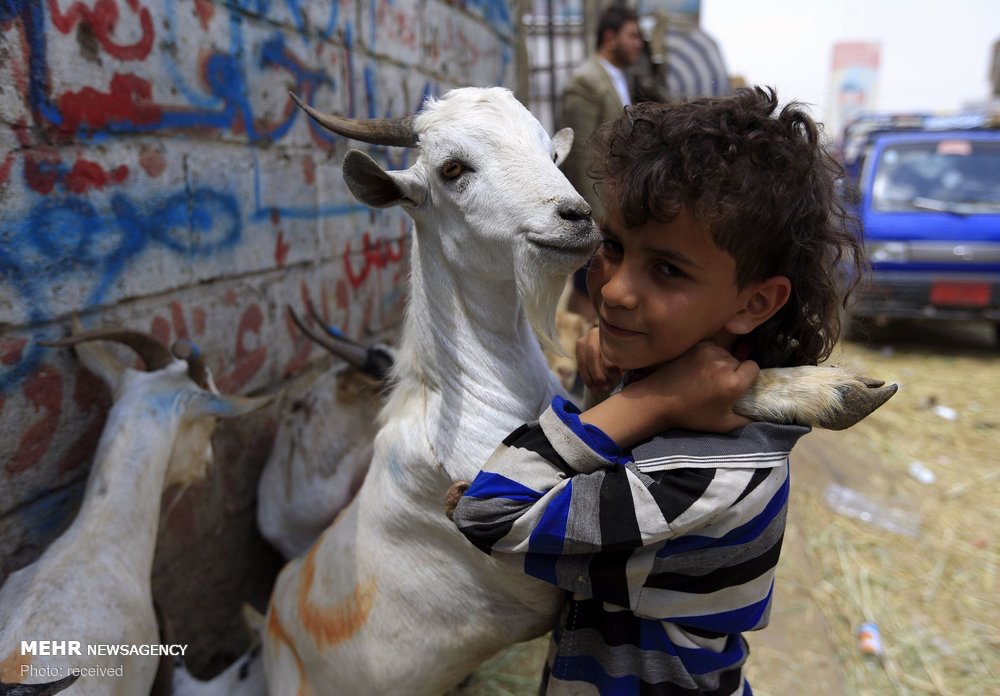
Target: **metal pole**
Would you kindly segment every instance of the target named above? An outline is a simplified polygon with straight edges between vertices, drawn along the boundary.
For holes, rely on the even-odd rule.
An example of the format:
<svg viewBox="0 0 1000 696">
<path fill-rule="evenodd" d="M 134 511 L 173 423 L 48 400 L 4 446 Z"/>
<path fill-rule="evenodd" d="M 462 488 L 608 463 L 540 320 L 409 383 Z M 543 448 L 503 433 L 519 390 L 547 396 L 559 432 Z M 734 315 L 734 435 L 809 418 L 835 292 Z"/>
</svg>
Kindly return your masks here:
<svg viewBox="0 0 1000 696">
<path fill-rule="evenodd" d="M 559 97 L 556 86 L 555 43 L 554 18 L 554 0 L 546 0 L 548 49 L 549 65 L 549 86 L 551 102 L 553 131 L 559 122 Z"/>
</svg>

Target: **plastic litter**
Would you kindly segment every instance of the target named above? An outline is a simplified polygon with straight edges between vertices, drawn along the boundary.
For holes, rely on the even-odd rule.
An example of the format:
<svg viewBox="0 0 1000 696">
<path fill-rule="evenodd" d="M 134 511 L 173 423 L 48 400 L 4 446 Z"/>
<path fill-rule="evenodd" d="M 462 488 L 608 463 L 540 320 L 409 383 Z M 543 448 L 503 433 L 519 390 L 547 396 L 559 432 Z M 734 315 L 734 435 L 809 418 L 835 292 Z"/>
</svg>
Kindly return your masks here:
<svg viewBox="0 0 1000 696">
<path fill-rule="evenodd" d="M 824 492 L 824 499 L 828 506 L 839 514 L 863 521 L 891 532 L 915 538 L 919 536 L 920 519 L 916 512 L 878 502 L 853 489 L 835 484 L 830 484 Z"/>
<path fill-rule="evenodd" d="M 942 405 L 937 405 L 933 407 L 933 412 L 938 416 L 949 421 L 954 421 L 958 419 L 958 414 L 956 410 L 950 407 Z"/>
<path fill-rule="evenodd" d="M 869 622 L 861 624 L 858 631 L 858 645 L 860 652 L 866 655 L 877 657 L 883 656 L 883 648 L 880 633 L 878 627 L 875 623 Z"/>
<path fill-rule="evenodd" d="M 909 471 L 912 476 L 920 482 L 927 485 L 932 484 L 936 481 L 936 474 L 922 462 L 918 461 L 913 461 L 909 466 Z"/>
</svg>

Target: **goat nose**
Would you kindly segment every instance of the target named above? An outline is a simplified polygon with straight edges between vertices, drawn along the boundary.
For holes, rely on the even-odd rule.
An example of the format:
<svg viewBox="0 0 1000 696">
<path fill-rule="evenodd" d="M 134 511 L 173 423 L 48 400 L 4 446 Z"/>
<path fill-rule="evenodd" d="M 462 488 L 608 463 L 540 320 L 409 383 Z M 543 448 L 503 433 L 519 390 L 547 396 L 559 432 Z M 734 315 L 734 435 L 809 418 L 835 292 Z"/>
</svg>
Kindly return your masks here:
<svg viewBox="0 0 1000 696">
<path fill-rule="evenodd" d="M 578 222 L 590 220 L 591 212 L 590 206 L 586 202 L 582 200 L 578 202 L 570 201 L 565 201 L 560 204 L 557 211 L 560 218 L 569 222 Z"/>
</svg>

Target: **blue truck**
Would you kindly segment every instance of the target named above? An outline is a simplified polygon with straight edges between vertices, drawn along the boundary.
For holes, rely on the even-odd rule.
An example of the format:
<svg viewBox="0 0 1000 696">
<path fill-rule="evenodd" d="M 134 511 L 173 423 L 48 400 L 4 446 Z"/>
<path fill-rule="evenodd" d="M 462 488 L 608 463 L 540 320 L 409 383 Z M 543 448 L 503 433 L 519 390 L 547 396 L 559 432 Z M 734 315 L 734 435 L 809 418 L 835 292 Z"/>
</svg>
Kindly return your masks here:
<svg viewBox="0 0 1000 696">
<path fill-rule="evenodd" d="M 853 147 L 857 155 L 853 161 L 844 160 L 847 171 L 854 174 L 847 186 L 860 219 L 872 269 L 871 280 L 853 310 L 852 317 L 867 317 L 878 321 L 911 317 L 992 321 L 1000 345 L 1000 130 L 984 120 L 979 127 L 948 128 L 949 122 L 927 118 L 918 126 L 910 123 L 901 128 L 870 128 Z"/>
</svg>

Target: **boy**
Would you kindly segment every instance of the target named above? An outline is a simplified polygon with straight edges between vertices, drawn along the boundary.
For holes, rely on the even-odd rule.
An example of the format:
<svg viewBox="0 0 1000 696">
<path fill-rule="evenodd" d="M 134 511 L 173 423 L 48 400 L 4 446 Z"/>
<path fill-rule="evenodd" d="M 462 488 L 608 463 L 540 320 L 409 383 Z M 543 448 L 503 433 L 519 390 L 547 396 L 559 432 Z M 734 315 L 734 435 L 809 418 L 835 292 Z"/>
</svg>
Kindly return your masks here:
<svg viewBox="0 0 1000 696">
<path fill-rule="evenodd" d="M 452 519 L 479 549 L 572 593 L 554 634 L 541 692 L 551 694 L 751 694 L 741 671 L 749 650 L 740 633 L 767 625 L 774 572 L 781 546 L 788 494 L 788 452 L 809 428 L 749 422 L 731 411 L 733 402 L 755 379 L 758 368 L 814 364 L 828 356 L 838 334 L 838 268 L 842 258 L 862 269 L 863 254 L 833 191 L 838 167 L 821 148 L 816 124 L 793 103 L 780 111 L 774 90 L 746 89 L 730 97 L 699 100 L 681 105 L 641 104 L 630 109 L 600 134 L 598 170 L 608 195 L 604 240 L 591 264 L 587 285 L 600 323 L 592 343 L 583 342 L 581 371 L 594 386 L 615 370 L 624 370 L 624 388 L 583 414 L 558 396 L 537 422 L 524 425 L 506 438 L 458 503 Z"/>
</svg>

